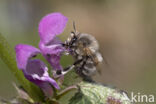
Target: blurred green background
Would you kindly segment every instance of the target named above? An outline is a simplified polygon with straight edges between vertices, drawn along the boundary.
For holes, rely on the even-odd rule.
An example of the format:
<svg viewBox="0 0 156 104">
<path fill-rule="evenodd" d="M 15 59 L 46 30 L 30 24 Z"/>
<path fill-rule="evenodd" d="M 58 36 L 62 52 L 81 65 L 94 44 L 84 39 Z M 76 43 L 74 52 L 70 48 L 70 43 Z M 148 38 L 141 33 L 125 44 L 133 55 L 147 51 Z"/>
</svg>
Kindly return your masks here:
<svg viewBox="0 0 156 104">
<path fill-rule="evenodd" d="M 64 42 L 67 37 L 73 28 L 72 26 L 72 22 L 75 21 L 77 30 L 81 32 L 89 33 L 95 36 L 99 42 L 100 46 L 100 50 L 102 54 L 107 61 L 107 65 L 103 64 L 100 68 L 101 70 L 101 74 L 95 77 L 96 81 L 115 86 L 120 89 L 128 91 L 130 97 L 131 92 L 137 93 L 141 93 L 141 95 L 152 95 L 156 96 L 156 45 L 155 47 L 156 41 L 156 1 L 154 0 L 0 0 L 0 31 L 6 38 L 9 42 L 13 49 L 16 44 L 22 43 L 34 45 L 34 46 L 38 47 L 39 38 L 38 33 L 38 24 L 41 18 L 47 14 L 53 12 L 60 12 L 69 18 L 69 21 L 66 28 L 64 32 L 60 37 Z M 0 59 L 0 98 L 10 99 L 16 95 L 12 82 L 16 81 L 14 77 L 10 72 L 5 64 Z M 148 104 L 146 103 L 136 103 L 139 104 Z"/>
</svg>

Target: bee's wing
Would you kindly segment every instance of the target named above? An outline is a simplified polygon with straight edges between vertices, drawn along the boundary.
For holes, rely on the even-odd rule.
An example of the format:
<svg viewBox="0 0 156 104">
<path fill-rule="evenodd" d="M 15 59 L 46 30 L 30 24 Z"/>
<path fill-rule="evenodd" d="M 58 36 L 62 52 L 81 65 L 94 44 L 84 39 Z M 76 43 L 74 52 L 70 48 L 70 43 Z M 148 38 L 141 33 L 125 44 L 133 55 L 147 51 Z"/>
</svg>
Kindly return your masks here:
<svg viewBox="0 0 156 104">
<path fill-rule="evenodd" d="M 102 55 L 100 54 L 102 53 L 98 52 L 96 54 L 96 58 L 98 61 L 97 68 L 97 72 L 100 74 L 102 74 L 101 70 L 106 69 L 110 68 L 109 67 L 109 65 L 106 58 Z"/>
<path fill-rule="evenodd" d="M 96 67 L 96 74 L 92 77 L 93 79 L 94 80 L 101 83 L 109 83 L 110 79 L 110 76 L 111 78 L 113 74 L 112 73 L 109 69 L 110 69 L 109 65 L 107 63 L 109 62 L 105 61 L 107 59 L 103 57 L 103 61 L 99 63 Z"/>
</svg>

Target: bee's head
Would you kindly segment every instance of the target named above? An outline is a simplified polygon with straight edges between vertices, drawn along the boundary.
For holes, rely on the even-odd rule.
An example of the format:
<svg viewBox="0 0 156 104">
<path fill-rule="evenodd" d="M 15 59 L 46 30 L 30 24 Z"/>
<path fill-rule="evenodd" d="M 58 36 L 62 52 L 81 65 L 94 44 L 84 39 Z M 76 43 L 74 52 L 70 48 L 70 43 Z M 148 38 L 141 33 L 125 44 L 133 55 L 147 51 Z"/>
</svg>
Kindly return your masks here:
<svg viewBox="0 0 156 104">
<path fill-rule="evenodd" d="M 74 33 L 76 32 L 71 32 L 71 35 L 70 36 L 72 41 L 76 41 L 78 38 L 78 34 Z"/>
</svg>

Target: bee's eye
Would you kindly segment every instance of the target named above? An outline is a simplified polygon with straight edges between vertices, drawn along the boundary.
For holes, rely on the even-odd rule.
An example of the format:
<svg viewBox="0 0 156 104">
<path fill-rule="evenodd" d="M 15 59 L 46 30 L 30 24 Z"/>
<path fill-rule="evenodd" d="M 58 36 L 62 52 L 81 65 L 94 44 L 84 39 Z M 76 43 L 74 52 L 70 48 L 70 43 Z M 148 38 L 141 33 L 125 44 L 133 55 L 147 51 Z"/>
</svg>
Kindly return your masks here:
<svg viewBox="0 0 156 104">
<path fill-rule="evenodd" d="M 77 40 L 75 39 L 77 38 L 73 38 L 73 41 Z"/>
<path fill-rule="evenodd" d="M 77 37 L 75 37 L 74 36 L 73 41 L 77 40 Z"/>
</svg>

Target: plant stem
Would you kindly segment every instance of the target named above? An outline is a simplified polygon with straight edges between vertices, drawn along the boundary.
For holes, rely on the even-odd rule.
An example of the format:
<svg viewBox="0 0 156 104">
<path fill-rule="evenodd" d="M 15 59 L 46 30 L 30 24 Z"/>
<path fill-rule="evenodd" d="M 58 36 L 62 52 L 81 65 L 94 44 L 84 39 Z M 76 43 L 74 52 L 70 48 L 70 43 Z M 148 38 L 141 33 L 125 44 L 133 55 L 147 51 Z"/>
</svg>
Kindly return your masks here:
<svg viewBox="0 0 156 104">
<path fill-rule="evenodd" d="M 63 96 L 69 92 L 73 90 L 78 89 L 77 85 L 72 85 L 74 86 L 70 86 L 60 92 L 56 97 L 57 100 L 61 98 Z"/>
</svg>

